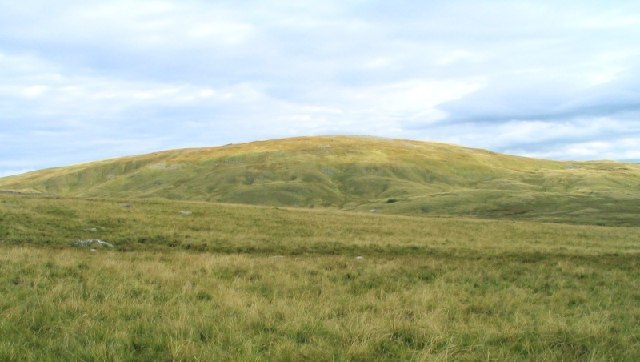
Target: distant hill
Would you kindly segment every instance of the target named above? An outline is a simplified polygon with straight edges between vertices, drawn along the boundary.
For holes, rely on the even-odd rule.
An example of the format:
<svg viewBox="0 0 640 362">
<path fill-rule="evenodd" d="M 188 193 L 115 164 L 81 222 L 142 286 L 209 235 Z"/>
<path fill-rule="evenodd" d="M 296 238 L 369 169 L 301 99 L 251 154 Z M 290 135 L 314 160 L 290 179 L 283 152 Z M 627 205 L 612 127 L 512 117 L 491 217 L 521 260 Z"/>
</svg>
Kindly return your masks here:
<svg viewBox="0 0 640 362">
<path fill-rule="evenodd" d="M 488 218 L 506 218 L 609 225 L 640 225 L 640 164 L 612 162 L 562 162 L 513 156 L 447 144 L 367 137 L 322 136 L 273 140 L 208 148 L 181 149 L 42 170 L 0 179 L 0 191 L 16 193 L 33 193 L 71 197 L 117 198 L 121 199 L 158 198 L 298 207 L 328 207 L 369 212 L 403 214 L 454 215 Z"/>
</svg>

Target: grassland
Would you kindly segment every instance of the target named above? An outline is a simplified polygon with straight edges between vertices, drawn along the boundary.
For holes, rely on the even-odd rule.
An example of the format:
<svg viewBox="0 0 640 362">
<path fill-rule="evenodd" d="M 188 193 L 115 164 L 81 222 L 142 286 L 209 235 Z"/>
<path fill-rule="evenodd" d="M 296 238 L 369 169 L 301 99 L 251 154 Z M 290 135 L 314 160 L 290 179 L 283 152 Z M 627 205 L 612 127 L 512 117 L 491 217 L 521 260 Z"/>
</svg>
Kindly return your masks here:
<svg viewBox="0 0 640 362">
<path fill-rule="evenodd" d="M 562 162 L 503 155 L 486 151 L 444 144 L 360 137 L 303 137 L 218 147 L 175 150 L 46 170 L 0 179 L 0 190 L 54 196 L 93 198 L 162 199 L 239 203 L 259 205 L 300 207 L 328 207 L 344 210 L 410 215 L 451 216 L 619 226 L 640 226 L 640 165 L 611 162 Z"/>
<path fill-rule="evenodd" d="M 419 217 L 347 212 L 330 209 L 296 209 L 163 200 L 50 198 L 0 194 L 0 360 L 504 360 L 640 360 L 640 228 L 550 224 L 517 221 Z M 73 239 L 99 238 L 114 244 L 114 248 L 80 248 L 72 246 Z"/>
</svg>

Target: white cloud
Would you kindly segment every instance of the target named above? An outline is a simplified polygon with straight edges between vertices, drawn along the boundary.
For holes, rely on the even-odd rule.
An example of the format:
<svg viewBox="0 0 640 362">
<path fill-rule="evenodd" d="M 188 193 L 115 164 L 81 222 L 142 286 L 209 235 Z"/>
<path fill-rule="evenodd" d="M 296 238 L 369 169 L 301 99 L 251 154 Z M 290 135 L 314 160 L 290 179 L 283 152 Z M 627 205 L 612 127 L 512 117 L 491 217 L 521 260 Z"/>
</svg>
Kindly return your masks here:
<svg viewBox="0 0 640 362">
<path fill-rule="evenodd" d="M 625 138 L 614 141 L 598 141 L 576 142 L 570 142 L 566 144 L 555 145 L 551 145 L 545 149 L 541 149 L 537 151 L 531 151 L 521 150 L 516 153 L 531 157 L 540 158 L 570 160 L 640 160 L 640 152 L 634 145 L 640 144 L 640 136 L 633 138 Z"/>
<path fill-rule="evenodd" d="M 30 85 L 32 86 L 28 86 L 24 87 L 21 93 L 24 97 L 29 98 L 33 98 L 41 96 L 45 91 L 47 91 L 48 87 L 43 85 Z"/>
<path fill-rule="evenodd" d="M 589 14 L 582 14 L 573 21 L 569 23 L 579 29 L 592 29 L 599 30 L 625 28 L 637 28 L 640 24 L 640 14 L 635 14 L 625 13 L 619 10 L 613 10 L 603 11 L 598 14 L 598 16 L 589 16 Z"/>
<path fill-rule="evenodd" d="M 11 74 L 12 82 L 0 85 L 0 99 L 30 102 L 36 102 L 22 112 L 25 116 L 44 113 L 53 117 L 72 115 L 76 117 L 97 115 L 120 114 L 142 107 L 159 106 L 159 107 L 196 105 L 205 103 L 252 99 L 258 97 L 257 91 L 247 84 L 240 84 L 220 89 L 186 83 L 177 83 L 142 81 L 131 81 L 91 74 L 74 74 L 68 70 L 59 68 L 42 60 L 24 56 L 13 56 L 4 54 L 2 63 L 3 69 L 0 74 Z"/>
<path fill-rule="evenodd" d="M 464 49 L 454 49 L 456 50 L 451 50 L 435 59 L 435 64 L 442 66 L 449 65 L 462 62 L 469 62 L 476 63 L 481 62 L 486 60 L 486 57 L 477 52 L 472 51 Z"/>
<path fill-rule="evenodd" d="M 540 1 L 480 2 L 464 0 L 417 2 L 346 1 L 266 2 L 154 1 L 92 1 L 62 0 L 54 6 L 44 0 L 4 1 L 0 19 L 0 154 L 22 166 L 0 165 L 0 170 L 28 168 L 181 146 L 206 145 L 303 134 L 350 133 L 438 140 L 525 154 L 545 154 L 550 157 L 617 158 L 633 155 L 638 146 L 620 140 L 639 138 L 640 92 L 639 4 L 631 2 L 608 4 Z M 43 154 L 50 156 L 48 161 L 37 160 Z"/>
</svg>

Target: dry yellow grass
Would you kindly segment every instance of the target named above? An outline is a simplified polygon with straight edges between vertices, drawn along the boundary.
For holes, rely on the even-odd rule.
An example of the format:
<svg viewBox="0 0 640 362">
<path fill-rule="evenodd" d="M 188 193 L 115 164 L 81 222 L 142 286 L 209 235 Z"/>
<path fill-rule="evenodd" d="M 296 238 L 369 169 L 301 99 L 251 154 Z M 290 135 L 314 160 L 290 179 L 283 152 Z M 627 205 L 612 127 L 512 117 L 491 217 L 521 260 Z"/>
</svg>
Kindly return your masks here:
<svg viewBox="0 0 640 362">
<path fill-rule="evenodd" d="M 636 228 L 604 227 L 445 218 L 427 218 L 338 212 L 330 210 L 308 210 L 160 201 L 132 202 L 124 208 L 123 201 L 33 198 L 1 196 L 0 207 L 0 360 L 505 360 L 636 360 L 640 358 L 640 231 Z M 73 239 L 92 237 L 112 242 L 116 248 L 71 248 Z M 180 215 L 179 210 L 193 211 L 189 216 Z"/>
<path fill-rule="evenodd" d="M 251 360 L 350 359 L 476 360 L 481 359 L 518 360 L 632 360 L 638 357 L 638 292 L 632 288 L 637 281 L 630 258 L 613 259 L 552 257 L 533 262 L 523 262 L 517 258 L 455 257 L 368 257 L 361 260 L 342 256 L 285 256 L 218 255 L 177 252 L 169 253 L 93 253 L 83 250 L 46 250 L 20 247 L 1 249 L 3 290 L 0 356 L 5 360 L 84 359 L 113 360 L 133 359 L 156 360 Z"/>
</svg>

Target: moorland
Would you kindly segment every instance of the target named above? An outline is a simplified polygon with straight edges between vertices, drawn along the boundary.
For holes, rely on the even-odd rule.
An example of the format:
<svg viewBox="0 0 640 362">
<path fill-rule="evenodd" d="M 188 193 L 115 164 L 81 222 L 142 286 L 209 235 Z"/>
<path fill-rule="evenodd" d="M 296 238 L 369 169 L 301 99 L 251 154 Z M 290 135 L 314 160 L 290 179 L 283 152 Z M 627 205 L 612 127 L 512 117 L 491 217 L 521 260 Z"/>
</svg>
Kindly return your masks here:
<svg viewBox="0 0 640 362">
<path fill-rule="evenodd" d="M 639 165 L 607 161 L 565 162 L 531 159 L 442 144 L 357 137 L 318 137 L 276 140 L 214 148 L 177 150 L 38 171 L 0 180 L 0 360 L 448 360 L 639 360 L 640 354 L 640 231 L 638 224 Z M 109 245 L 78 246 L 77 240 L 105 240 Z"/>
</svg>

